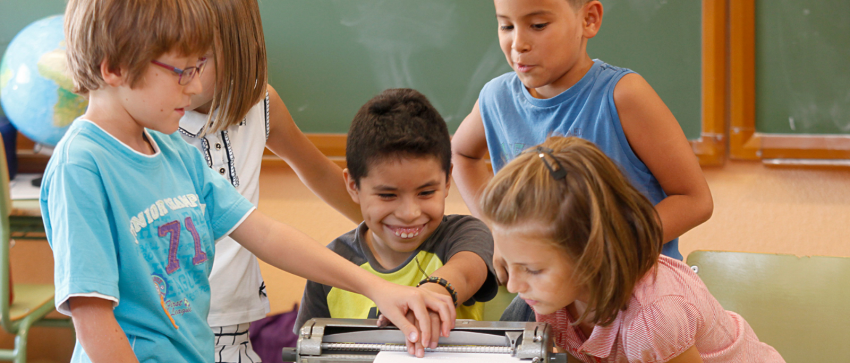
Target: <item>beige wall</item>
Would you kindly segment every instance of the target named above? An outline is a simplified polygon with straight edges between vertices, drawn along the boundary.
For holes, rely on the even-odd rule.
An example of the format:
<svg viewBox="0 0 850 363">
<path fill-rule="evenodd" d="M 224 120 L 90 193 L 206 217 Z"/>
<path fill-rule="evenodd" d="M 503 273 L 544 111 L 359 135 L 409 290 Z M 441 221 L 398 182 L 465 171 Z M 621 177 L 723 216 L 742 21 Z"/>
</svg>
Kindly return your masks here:
<svg viewBox="0 0 850 363">
<path fill-rule="evenodd" d="M 715 206 L 713 217 L 707 222 L 680 237 L 680 249 L 684 256 L 695 250 L 722 250 L 810 255 L 850 256 L 850 170 L 767 169 L 759 162 L 727 162 L 724 167 L 703 169 L 712 192 Z M 302 230 L 323 244 L 356 226 L 315 197 L 287 168 L 263 169 L 261 177 L 261 200 L 259 209 Z M 305 281 L 301 279 L 263 264 L 263 271 L 272 304 L 272 312 L 285 312 L 299 301 Z M 452 189 L 446 205 L 446 213 L 469 213 L 456 190 Z"/>
<path fill-rule="evenodd" d="M 817 255 L 850 257 L 850 170 L 775 169 L 762 166 L 760 162 L 727 162 L 723 168 L 705 168 L 704 173 L 712 191 L 715 207 L 712 219 L 681 237 L 680 249 L 684 255 L 694 250 L 708 249 L 805 255 Z"/>
</svg>

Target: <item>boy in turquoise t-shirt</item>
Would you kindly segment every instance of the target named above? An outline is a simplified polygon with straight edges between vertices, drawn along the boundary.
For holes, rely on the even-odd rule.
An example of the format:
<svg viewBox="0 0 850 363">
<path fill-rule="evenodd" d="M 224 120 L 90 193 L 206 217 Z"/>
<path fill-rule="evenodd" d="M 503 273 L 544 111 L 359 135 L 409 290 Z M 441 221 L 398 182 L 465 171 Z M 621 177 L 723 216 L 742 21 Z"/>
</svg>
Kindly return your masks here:
<svg viewBox="0 0 850 363">
<path fill-rule="evenodd" d="M 207 2 L 200 0 L 130 2 L 121 0 L 70 0 L 64 18 L 69 68 L 76 92 L 88 95 L 89 107 L 58 144 L 46 170 L 39 199 L 47 235 L 55 256 L 56 309 L 72 317 L 78 338 L 72 362 L 101 362 L 164 361 L 213 362 L 213 334 L 206 322 L 210 302 L 209 275 L 214 255 L 214 242 L 227 234 L 269 264 L 311 279 L 369 296 L 412 342 L 430 344 L 437 327 L 447 336 L 455 316 L 451 299 L 428 291 L 391 284 L 353 265 L 296 230 L 261 214 L 220 176 L 207 167 L 200 153 L 175 133 L 185 108 L 202 87 L 198 76 L 206 65 L 202 55 L 212 46 L 214 18 Z M 421 333 L 407 318 L 412 315 L 421 328 Z"/>
</svg>

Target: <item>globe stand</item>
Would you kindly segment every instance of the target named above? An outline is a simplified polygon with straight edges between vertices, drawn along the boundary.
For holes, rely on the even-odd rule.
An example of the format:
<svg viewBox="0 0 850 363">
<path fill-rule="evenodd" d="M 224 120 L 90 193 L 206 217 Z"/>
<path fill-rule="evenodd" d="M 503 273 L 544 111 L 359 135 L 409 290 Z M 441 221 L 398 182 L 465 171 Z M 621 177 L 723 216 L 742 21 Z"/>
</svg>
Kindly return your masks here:
<svg viewBox="0 0 850 363">
<path fill-rule="evenodd" d="M 35 154 L 43 155 L 52 156 L 54 148 L 40 143 L 35 143 L 33 150 Z M 34 187 L 40 188 L 41 183 L 43 176 L 32 179 L 30 184 Z"/>
<path fill-rule="evenodd" d="M 52 156 L 54 148 L 48 145 L 36 142 L 33 147 L 33 152 L 36 154 L 41 155 Z"/>
</svg>

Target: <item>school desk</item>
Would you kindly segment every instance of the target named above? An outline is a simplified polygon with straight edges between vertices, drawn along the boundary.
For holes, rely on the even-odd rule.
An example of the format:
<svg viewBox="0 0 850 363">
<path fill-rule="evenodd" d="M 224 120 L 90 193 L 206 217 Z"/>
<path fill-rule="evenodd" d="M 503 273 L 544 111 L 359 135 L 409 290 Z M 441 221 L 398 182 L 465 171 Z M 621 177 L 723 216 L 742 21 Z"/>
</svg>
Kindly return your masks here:
<svg viewBox="0 0 850 363">
<path fill-rule="evenodd" d="M 725 309 L 736 312 L 746 319 L 761 341 L 773 346 L 787 362 L 846 362 L 850 354 L 850 346 L 846 343 L 850 337 L 850 310 L 846 307 L 850 298 L 850 258 L 836 257 L 782 255 L 778 254 L 713 251 L 694 251 L 688 255 L 687 261 Z"/>
<path fill-rule="evenodd" d="M 46 239 L 39 203 L 37 199 L 25 199 L 21 200 L 12 200 L 9 222 L 10 226 L 11 237 L 16 240 L 25 239 Z"/>
</svg>

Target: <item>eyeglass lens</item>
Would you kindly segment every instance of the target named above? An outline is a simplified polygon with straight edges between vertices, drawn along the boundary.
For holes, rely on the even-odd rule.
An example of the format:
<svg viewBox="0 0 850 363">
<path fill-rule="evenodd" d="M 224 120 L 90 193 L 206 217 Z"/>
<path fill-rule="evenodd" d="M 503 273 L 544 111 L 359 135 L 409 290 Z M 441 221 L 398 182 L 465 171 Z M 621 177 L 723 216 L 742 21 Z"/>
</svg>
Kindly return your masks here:
<svg viewBox="0 0 850 363">
<path fill-rule="evenodd" d="M 183 70 L 178 81 L 180 85 L 186 85 L 191 82 L 196 75 L 202 72 L 206 64 L 206 60 L 198 62 L 196 66 L 187 68 Z"/>
</svg>

